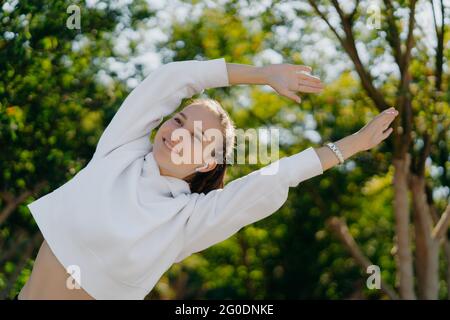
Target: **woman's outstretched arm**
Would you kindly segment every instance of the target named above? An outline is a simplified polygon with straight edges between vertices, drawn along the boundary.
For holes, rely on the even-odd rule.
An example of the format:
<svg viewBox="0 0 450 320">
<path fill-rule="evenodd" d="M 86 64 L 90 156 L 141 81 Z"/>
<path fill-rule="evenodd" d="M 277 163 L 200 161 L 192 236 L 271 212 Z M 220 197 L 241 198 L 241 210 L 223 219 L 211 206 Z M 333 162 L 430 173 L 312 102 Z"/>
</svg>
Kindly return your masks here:
<svg viewBox="0 0 450 320">
<path fill-rule="evenodd" d="M 280 94 L 297 102 L 301 102 L 301 98 L 296 94 L 297 92 L 312 93 L 317 93 L 322 92 L 323 86 L 319 78 L 311 75 L 312 68 L 308 66 L 289 64 L 276 64 L 260 67 L 242 64 L 226 63 L 227 71 L 230 85 L 243 84 L 250 84 L 269 85 L 273 88 Z M 392 128 L 389 132 L 376 131 L 377 127 L 384 130 L 388 128 L 392 120 L 397 114 L 393 107 L 380 114 L 369 124 L 357 133 L 346 137 L 336 142 L 336 144 L 343 154 L 344 159 L 348 159 L 357 153 L 361 151 L 367 150 L 378 144 L 388 136 L 392 132 Z M 324 171 L 338 164 L 339 160 L 329 147 L 324 146 L 319 148 L 314 149 L 319 157 Z"/>
<path fill-rule="evenodd" d="M 359 152 L 368 150 L 374 147 L 383 141 L 391 134 L 393 129 L 389 127 L 392 122 L 398 114 L 398 111 L 392 107 L 379 114 L 365 126 L 356 133 L 355 133 L 335 142 L 335 143 L 340 150 L 344 158 L 347 159 Z M 326 146 L 324 146 L 315 149 L 316 152 L 321 162 L 324 171 L 340 163 L 337 157 L 330 148 Z"/>
<path fill-rule="evenodd" d="M 301 182 L 312 178 L 323 173 L 321 162 L 313 148 L 311 147 L 291 156 L 284 157 L 258 170 L 230 182 L 222 189 L 214 190 L 206 194 L 191 193 L 187 209 L 191 212 L 185 226 L 183 248 L 175 261 L 178 262 L 193 253 L 198 252 L 226 239 L 243 227 L 269 216 L 281 207 L 287 199 L 289 188 L 297 186 Z"/>
<path fill-rule="evenodd" d="M 228 238 L 245 226 L 269 216 L 281 207 L 287 199 L 289 187 L 295 187 L 301 182 L 322 174 L 326 170 L 338 164 L 338 158 L 328 147 L 308 148 L 294 155 L 282 158 L 275 162 L 229 183 L 222 189 L 212 191 L 207 194 L 192 193 L 189 205 L 191 212 L 185 227 L 184 246 L 176 259 L 177 263 L 191 254 L 205 249 Z M 336 142 L 345 160 L 359 152 L 373 148 L 389 136 L 393 129 L 389 127 L 399 112 L 392 108 L 383 112 L 377 116 L 359 131 Z"/>
</svg>

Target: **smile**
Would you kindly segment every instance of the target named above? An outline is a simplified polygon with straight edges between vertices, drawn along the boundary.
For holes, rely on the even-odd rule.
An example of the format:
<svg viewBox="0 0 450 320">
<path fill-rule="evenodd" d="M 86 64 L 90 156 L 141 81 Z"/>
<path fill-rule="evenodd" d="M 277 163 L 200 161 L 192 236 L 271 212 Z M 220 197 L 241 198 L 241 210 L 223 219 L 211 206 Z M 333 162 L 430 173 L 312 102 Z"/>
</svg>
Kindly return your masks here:
<svg viewBox="0 0 450 320">
<path fill-rule="evenodd" d="M 178 154 L 180 153 L 176 151 L 173 145 L 174 144 L 171 144 L 168 140 L 163 137 L 162 139 L 167 148 L 172 151 Z"/>
</svg>

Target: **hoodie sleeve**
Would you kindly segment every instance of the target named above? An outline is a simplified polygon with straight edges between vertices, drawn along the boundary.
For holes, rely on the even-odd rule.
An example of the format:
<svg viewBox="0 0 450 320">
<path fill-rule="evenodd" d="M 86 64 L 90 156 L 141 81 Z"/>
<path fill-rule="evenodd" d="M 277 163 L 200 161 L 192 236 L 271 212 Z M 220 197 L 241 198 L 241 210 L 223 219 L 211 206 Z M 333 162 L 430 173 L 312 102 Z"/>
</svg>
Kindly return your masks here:
<svg viewBox="0 0 450 320">
<path fill-rule="evenodd" d="M 295 187 L 301 182 L 323 173 L 322 165 L 318 156 L 312 146 L 303 151 L 288 157 L 283 158 L 245 176 L 228 183 L 223 189 L 218 189 L 205 194 L 191 193 L 191 213 L 185 225 L 184 245 L 175 262 L 179 262 L 191 254 L 203 250 L 230 237 L 243 227 L 267 217 L 279 209 L 287 199 L 289 187 Z"/>
<path fill-rule="evenodd" d="M 209 88 L 224 87 L 229 86 L 229 82 L 225 58 L 203 61 L 192 60 L 172 62 L 159 67 L 149 75 L 129 94 L 118 110 L 100 138 L 93 157 L 103 157 L 115 149 L 123 145 L 136 140 L 150 135 L 151 131 L 159 125 L 164 117 L 174 112 L 184 98 L 188 98 Z"/>
</svg>

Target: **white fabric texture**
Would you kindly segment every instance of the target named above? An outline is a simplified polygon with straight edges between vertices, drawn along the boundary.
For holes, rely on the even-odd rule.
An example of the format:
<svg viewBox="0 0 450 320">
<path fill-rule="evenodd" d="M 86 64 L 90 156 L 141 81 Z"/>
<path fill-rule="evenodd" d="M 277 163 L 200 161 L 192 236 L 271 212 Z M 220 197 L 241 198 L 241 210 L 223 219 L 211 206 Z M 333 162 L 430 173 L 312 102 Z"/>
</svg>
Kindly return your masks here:
<svg viewBox="0 0 450 320">
<path fill-rule="evenodd" d="M 183 98 L 187 98 L 206 89 L 229 86 L 225 58 L 205 61 L 192 60 L 168 63 L 153 71 L 125 100 L 101 136 L 92 160 L 69 181 L 52 192 L 30 203 L 28 207 L 49 246 L 64 267 L 77 266 L 80 271 L 78 280 L 82 288 L 96 299 L 143 299 L 172 264 L 181 261 L 191 254 L 205 249 L 230 237 L 243 227 L 268 216 L 280 208 L 287 199 L 289 187 L 296 187 L 300 182 L 324 173 L 320 160 L 312 147 L 291 156 L 283 158 L 263 168 L 229 183 L 223 188 L 205 194 L 191 193 L 189 186 L 184 180 L 160 175 L 159 167 L 153 156 L 150 134 L 161 122 L 164 116 L 171 114 L 180 104 Z M 278 169 L 269 174 L 264 174 L 266 169 Z"/>
</svg>

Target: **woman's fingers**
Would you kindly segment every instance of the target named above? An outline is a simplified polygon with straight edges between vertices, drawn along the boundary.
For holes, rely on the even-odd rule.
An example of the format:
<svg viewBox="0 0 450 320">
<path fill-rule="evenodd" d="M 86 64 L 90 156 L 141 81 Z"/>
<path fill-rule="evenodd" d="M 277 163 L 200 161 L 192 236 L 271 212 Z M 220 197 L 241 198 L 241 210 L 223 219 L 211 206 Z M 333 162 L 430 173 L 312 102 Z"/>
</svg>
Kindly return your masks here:
<svg viewBox="0 0 450 320">
<path fill-rule="evenodd" d="M 291 91 L 287 90 L 286 90 L 282 92 L 282 96 L 283 95 L 297 102 L 297 103 L 301 103 L 301 99 L 298 95 Z"/>
<path fill-rule="evenodd" d="M 324 87 L 324 86 L 321 82 L 317 82 L 309 80 L 301 80 L 298 82 L 300 86 L 301 85 L 311 87 L 323 89 Z"/>
<path fill-rule="evenodd" d="M 308 66 L 301 65 L 297 65 L 295 66 L 298 72 L 303 72 L 301 71 L 310 73 L 312 72 L 312 68 Z"/>
<path fill-rule="evenodd" d="M 385 140 L 393 131 L 393 127 L 389 127 L 395 118 L 398 114 L 398 111 L 393 107 L 392 107 L 382 112 L 380 119 L 382 120 L 381 123 L 381 127 L 382 131 L 381 136 L 381 141 Z"/>
<path fill-rule="evenodd" d="M 314 87 L 323 87 L 323 85 L 320 79 L 320 78 L 317 77 L 305 72 L 302 72 L 298 74 L 298 77 L 297 77 L 300 84 L 309 86 Z"/>
<path fill-rule="evenodd" d="M 297 94 L 297 92 L 312 93 L 318 93 L 322 91 L 324 87 L 319 78 L 310 74 L 312 71 L 311 67 L 302 65 L 284 64 L 282 65 L 275 65 L 271 67 L 272 72 L 269 78 L 268 83 L 271 87 L 275 89 L 278 93 L 299 103 L 301 102 L 301 98 Z"/>
<path fill-rule="evenodd" d="M 298 76 L 298 86 L 297 90 L 300 91 L 310 93 L 317 93 L 322 91 L 324 87 L 319 78 L 308 73 L 303 71 L 299 71 L 297 72 Z"/>
<path fill-rule="evenodd" d="M 319 84 L 321 84 L 321 81 L 319 77 L 315 76 L 312 75 L 306 72 L 298 72 L 298 77 L 300 81 L 304 81 Z"/>
<path fill-rule="evenodd" d="M 322 91 L 323 89 L 323 87 L 317 86 L 301 85 L 299 83 L 297 90 L 302 92 L 309 93 L 318 93 Z"/>
<path fill-rule="evenodd" d="M 398 114 L 398 111 L 394 108 L 393 107 L 386 110 L 385 110 L 376 117 L 377 121 L 379 124 L 379 126 L 383 128 L 384 131 L 392 122 Z"/>
<path fill-rule="evenodd" d="M 383 115 L 389 115 L 393 114 L 397 115 L 398 113 L 398 111 L 394 108 L 396 107 L 391 107 L 387 109 L 382 112 Z"/>
<path fill-rule="evenodd" d="M 398 111 L 394 109 L 394 110 L 387 111 L 384 113 L 388 116 L 392 116 L 396 117 L 394 116 L 398 115 Z"/>
<path fill-rule="evenodd" d="M 395 118 L 398 114 L 398 111 L 394 110 L 396 111 L 388 112 L 387 112 L 384 118 L 387 120 L 385 121 L 391 123 Z"/>
<path fill-rule="evenodd" d="M 381 140 L 384 140 L 392 133 L 393 129 L 391 126 L 390 128 L 383 132 L 381 138 Z"/>
<path fill-rule="evenodd" d="M 388 115 L 398 113 L 398 111 L 393 107 L 389 107 L 391 108 L 386 109 L 380 113 L 374 118 L 377 118 L 384 117 Z"/>
<path fill-rule="evenodd" d="M 380 122 L 381 122 L 381 125 L 383 128 L 384 131 L 394 120 L 397 114 L 388 114 L 382 118 Z"/>
</svg>

